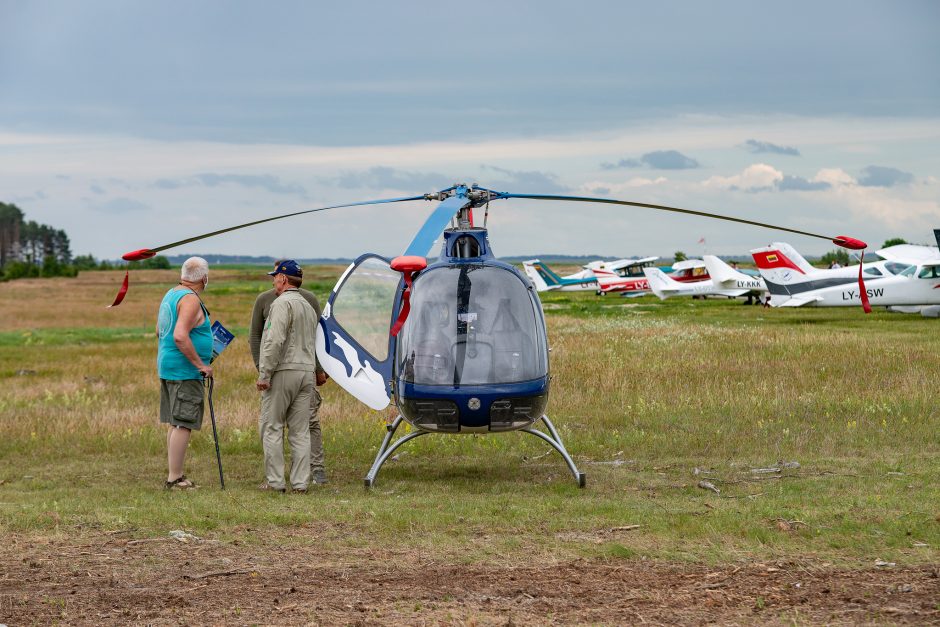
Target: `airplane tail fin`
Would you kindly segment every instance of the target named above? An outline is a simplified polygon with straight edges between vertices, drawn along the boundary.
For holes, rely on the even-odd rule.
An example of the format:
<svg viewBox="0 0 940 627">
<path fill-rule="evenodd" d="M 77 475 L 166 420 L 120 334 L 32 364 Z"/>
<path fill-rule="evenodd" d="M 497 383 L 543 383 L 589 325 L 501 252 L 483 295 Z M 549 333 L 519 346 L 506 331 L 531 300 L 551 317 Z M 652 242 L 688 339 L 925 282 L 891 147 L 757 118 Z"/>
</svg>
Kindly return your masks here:
<svg viewBox="0 0 940 627">
<path fill-rule="evenodd" d="M 808 276 L 819 271 L 810 264 L 788 243 L 776 242 L 767 247 L 751 250 L 752 255 L 759 270 L 763 274 L 765 270 L 792 270 L 794 275 L 803 275 Z"/>
<path fill-rule="evenodd" d="M 660 300 L 664 300 L 669 296 L 668 292 L 676 290 L 676 286 L 682 287 L 680 284 L 669 277 L 659 269 L 647 267 L 643 269 L 651 290 Z"/>
<path fill-rule="evenodd" d="M 533 260 L 525 261 L 523 263 L 523 268 L 526 274 L 536 287 L 537 291 L 542 292 L 552 289 L 546 281 L 544 276 L 539 270 L 542 264 L 537 258 Z"/>
<path fill-rule="evenodd" d="M 716 256 L 710 255 L 704 255 L 703 260 L 709 275 L 716 286 L 729 282 L 733 283 L 739 280 L 746 280 L 750 278 L 734 269 L 722 260 Z"/>
<path fill-rule="evenodd" d="M 810 302 L 802 295 L 814 289 L 840 282 L 851 282 L 853 274 L 851 269 L 842 269 L 837 272 L 838 276 L 832 276 L 833 270 L 820 270 L 813 267 L 791 246 L 785 243 L 774 243 L 767 247 L 750 250 L 754 260 L 770 294 L 772 306 L 800 306 Z"/>
</svg>

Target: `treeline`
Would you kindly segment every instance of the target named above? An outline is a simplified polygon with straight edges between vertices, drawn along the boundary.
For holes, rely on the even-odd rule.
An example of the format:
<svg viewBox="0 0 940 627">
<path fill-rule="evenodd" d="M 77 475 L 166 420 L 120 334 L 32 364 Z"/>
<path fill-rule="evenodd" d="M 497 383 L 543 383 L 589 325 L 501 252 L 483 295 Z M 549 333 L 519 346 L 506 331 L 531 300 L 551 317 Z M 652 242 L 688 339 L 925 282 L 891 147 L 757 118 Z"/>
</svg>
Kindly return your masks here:
<svg viewBox="0 0 940 627">
<path fill-rule="evenodd" d="M 91 255 L 72 256 L 69 238 L 65 231 L 30 220 L 26 220 L 23 212 L 16 205 L 0 202 L 0 281 L 22 278 L 54 277 L 58 276 L 73 277 L 83 270 L 101 270 L 125 267 L 123 263 L 117 266 L 106 260 L 99 261 Z M 159 256 L 144 261 L 125 264 L 131 268 L 171 268 L 170 263 L 165 257 Z"/>
<path fill-rule="evenodd" d="M 77 272 L 72 266 L 72 256 L 69 239 L 65 231 L 33 221 L 27 221 L 22 211 L 14 205 L 0 202 L 0 268 L 3 280 L 28 277 L 74 276 Z"/>
</svg>

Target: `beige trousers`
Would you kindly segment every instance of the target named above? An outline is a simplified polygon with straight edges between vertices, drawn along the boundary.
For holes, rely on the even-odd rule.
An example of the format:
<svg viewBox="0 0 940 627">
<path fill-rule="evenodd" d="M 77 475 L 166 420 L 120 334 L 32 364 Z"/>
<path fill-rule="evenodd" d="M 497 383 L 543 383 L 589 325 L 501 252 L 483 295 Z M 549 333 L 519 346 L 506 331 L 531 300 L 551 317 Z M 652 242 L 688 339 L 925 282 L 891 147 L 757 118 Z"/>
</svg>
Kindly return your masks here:
<svg viewBox="0 0 940 627">
<path fill-rule="evenodd" d="M 270 388 L 262 392 L 261 415 L 259 422 L 259 431 L 263 445 L 265 474 L 268 485 L 275 489 L 285 489 L 284 472 L 285 468 L 284 451 L 284 428 L 287 428 L 291 459 L 290 480 L 291 488 L 303 490 L 308 488 L 310 476 L 310 425 L 311 405 L 315 387 L 314 373 L 297 370 L 280 370 L 272 375 Z"/>
<path fill-rule="evenodd" d="M 312 398 L 310 416 L 309 420 L 310 442 L 310 463 L 311 471 L 318 469 L 325 470 L 324 452 L 318 411 L 322 402 L 322 398 L 318 390 L 314 387 Z"/>
</svg>

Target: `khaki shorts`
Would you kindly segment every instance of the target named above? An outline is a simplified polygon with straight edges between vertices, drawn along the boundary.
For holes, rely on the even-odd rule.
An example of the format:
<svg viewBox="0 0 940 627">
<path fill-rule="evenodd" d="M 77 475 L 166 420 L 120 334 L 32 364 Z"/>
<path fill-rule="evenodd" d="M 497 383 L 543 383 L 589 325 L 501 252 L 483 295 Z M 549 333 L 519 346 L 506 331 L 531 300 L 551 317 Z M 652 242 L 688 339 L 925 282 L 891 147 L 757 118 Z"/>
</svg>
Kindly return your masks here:
<svg viewBox="0 0 940 627">
<path fill-rule="evenodd" d="M 160 410 L 160 422 L 193 430 L 199 430 L 202 426 L 204 407 L 204 388 L 202 380 L 187 380 L 177 381 L 161 379 Z"/>
</svg>

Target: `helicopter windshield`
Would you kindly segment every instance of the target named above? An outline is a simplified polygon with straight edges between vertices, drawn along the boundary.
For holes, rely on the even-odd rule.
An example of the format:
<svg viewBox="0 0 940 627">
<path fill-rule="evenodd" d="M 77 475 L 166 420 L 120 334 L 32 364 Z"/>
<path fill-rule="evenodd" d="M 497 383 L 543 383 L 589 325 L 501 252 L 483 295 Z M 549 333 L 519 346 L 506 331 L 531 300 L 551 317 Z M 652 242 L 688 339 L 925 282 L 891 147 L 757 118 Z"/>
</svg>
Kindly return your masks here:
<svg viewBox="0 0 940 627">
<path fill-rule="evenodd" d="M 399 371 L 406 382 L 425 385 L 476 385 L 527 381 L 547 375 L 548 367 L 544 323 L 533 297 L 523 282 L 510 271 L 495 266 L 461 265 L 433 269 L 419 276 L 414 284 L 410 316 L 399 339 Z"/>
</svg>

